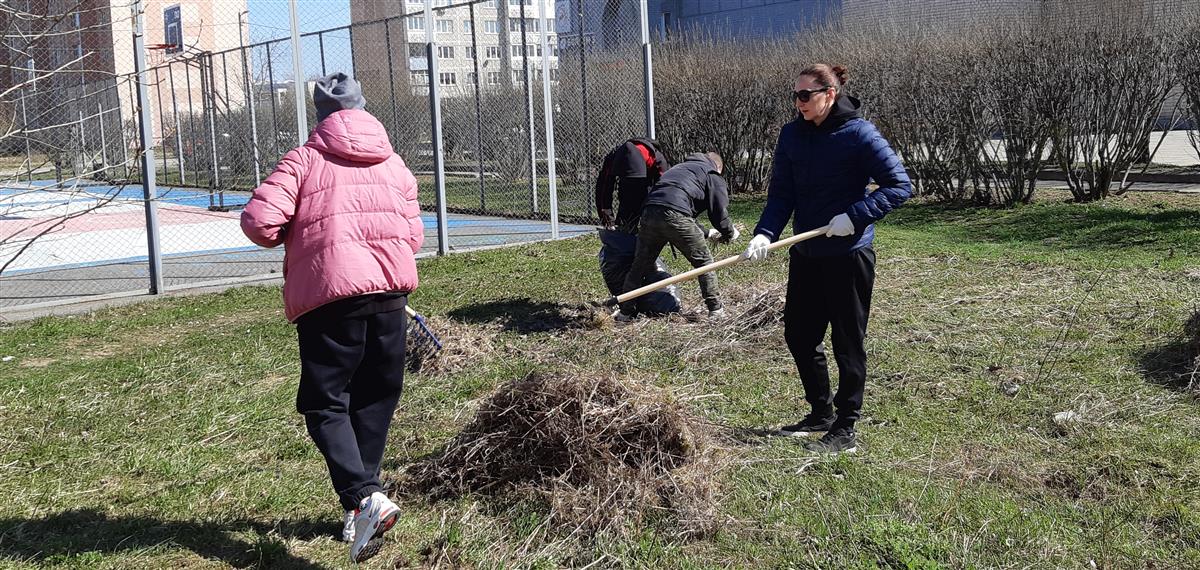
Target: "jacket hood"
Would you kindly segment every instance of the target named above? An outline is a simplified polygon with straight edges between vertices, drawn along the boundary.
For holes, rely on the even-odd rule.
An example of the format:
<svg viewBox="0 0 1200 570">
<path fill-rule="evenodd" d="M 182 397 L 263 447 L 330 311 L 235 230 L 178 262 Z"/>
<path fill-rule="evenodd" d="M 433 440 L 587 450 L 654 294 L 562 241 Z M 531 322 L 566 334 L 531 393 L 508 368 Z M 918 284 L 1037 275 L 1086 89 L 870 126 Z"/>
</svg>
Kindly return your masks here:
<svg viewBox="0 0 1200 570">
<path fill-rule="evenodd" d="M 690 162 L 695 161 L 702 162 L 711 172 L 716 172 L 716 166 L 708 157 L 705 153 L 690 153 L 685 156 L 685 162 Z"/>
<path fill-rule="evenodd" d="M 829 114 L 821 124 L 817 125 L 810 121 L 805 120 L 801 120 L 801 123 L 813 128 L 824 130 L 832 130 L 853 119 L 862 117 L 861 112 L 861 102 L 857 98 L 844 94 L 840 94 L 836 100 Z"/>
<path fill-rule="evenodd" d="M 318 124 L 305 145 L 320 151 L 328 153 L 353 162 L 372 164 L 383 162 L 394 154 L 387 132 L 381 123 L 368 112 L 358 109 L 347 109 L 332 113 Z"/>
</svg>

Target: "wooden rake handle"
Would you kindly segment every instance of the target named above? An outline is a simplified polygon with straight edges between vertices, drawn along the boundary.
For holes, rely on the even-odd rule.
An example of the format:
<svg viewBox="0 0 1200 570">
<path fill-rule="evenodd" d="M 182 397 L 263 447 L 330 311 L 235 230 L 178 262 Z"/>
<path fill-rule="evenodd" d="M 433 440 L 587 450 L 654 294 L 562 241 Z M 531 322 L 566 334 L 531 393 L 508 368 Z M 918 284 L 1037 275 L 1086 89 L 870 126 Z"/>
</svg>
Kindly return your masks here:
<svg viewBox="0 0 1200 570">
<path fill-rule="evenodd" d="M 641 287 L 617 296 L 611 297 L 604 302 L 603 306 L 613 306 L 639 297 L 677 283 L 695 278 L 705 273 L 720 269 L 746 259 L 744 252 L 686 272 Z M 825 234 L 830 226 L 824 226 L 819 228 L 804 232 L 775 242 L 767 246 L 767 251 L 772 251 L 792 245 Z"/>
</svg>

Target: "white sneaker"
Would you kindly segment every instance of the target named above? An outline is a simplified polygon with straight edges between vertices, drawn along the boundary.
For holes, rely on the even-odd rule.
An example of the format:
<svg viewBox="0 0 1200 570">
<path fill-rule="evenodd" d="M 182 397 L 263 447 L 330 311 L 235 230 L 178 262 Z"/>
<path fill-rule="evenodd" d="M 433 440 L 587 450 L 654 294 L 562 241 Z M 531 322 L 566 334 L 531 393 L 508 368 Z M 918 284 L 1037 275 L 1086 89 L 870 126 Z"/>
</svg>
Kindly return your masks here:
<svg viewBox="0 0 1200 570">
<path fill-rule="evenodd" d="M 721 309 L 710 310 L 708 314 L 708 319 L 711 321 L 719 321 L 724 319 L 727 314 L 724 308 L 719 308 Z"/>
<path fill-rule="evenodd" d="M 636 315 L 628 315 L 624 313 L 618 308 L 612 315 L 613 321 L 625 323 L 633 321 L 636 317 Z"/>
<path fill-rule="evenodd" d="M 342 533 L 342 542 L 352 543 L 354 541 L 355 533 L 355 510 L 351 510 L 349 511 L 345 511 Z"/>
<path fill-rule="evenodd" d="M 350 554 L 351 562 L 360 563 L 378 554 L 382 546 L 382 535 L 394 525 L 398 517 L 399 509 L 387 496 L 380 492 L 375 492 L 360 503 L 359 509 L 355 511 L 354 522 L 354 540 L 351 546 Z"/>
</svg>

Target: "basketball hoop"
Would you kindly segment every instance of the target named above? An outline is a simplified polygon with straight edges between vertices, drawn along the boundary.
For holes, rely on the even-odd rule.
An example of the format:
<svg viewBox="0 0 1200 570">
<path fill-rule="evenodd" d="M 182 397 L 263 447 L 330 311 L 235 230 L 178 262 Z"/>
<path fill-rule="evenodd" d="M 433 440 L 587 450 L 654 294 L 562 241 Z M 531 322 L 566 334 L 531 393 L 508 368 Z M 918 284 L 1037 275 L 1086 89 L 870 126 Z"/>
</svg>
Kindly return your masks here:
<svg viewBox="0 0 1200 570">
<path fill-rule="evenodd" d="M 159 43 L 157 44 L 147 44 L 146 49 L 148 53 L 149 64 L 154 65 L 162 63 L 171 56 L 167 53 L 171 50 L 177 47 L 176 44 L 168 43 Z"/>
</svg>

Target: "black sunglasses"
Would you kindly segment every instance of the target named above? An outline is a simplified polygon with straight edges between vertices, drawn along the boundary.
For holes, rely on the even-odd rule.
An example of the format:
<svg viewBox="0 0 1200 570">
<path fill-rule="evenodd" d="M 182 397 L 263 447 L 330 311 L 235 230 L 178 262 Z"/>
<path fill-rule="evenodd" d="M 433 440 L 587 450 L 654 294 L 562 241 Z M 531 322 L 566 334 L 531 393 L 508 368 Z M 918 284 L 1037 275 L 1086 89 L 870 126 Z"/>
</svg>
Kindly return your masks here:
<svg viewBox="0 0 1200 570">
<path fill-rule="evenodd" d="M 813 94 L 827 91 L 831 89 L 831 86 L 826 86 L 818 89 L 808 90 L 797 90 L 792 92 L 792 98 L 793 102 L 799 101 L 800 102 L 809 102 Z"/>
</svg>

